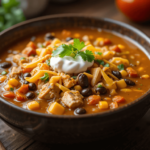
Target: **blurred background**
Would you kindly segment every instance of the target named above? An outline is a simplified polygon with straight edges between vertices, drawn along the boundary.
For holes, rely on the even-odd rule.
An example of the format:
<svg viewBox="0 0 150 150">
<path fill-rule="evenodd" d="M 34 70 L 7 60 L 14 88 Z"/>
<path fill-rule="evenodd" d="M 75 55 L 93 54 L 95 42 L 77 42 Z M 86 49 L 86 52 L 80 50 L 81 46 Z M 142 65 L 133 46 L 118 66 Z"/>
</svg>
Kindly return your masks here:
<svg viewBox="0 0 150 150">
<path fill-rule="evenodd" d="M 26 20 L 37 17 L 48 15 L 58 14 L 71 13 L 78 13 L 92 16 L 101 17 L 105 17 L 124 22 L 132 25 L 140 29 L 146 33 L 149 31 L 150 24 L 149 19 L 150 21 L 150 0 L 0 0 L 0 31 L 2 31 L 12 26 L 13 25 Z"/>
</svg>

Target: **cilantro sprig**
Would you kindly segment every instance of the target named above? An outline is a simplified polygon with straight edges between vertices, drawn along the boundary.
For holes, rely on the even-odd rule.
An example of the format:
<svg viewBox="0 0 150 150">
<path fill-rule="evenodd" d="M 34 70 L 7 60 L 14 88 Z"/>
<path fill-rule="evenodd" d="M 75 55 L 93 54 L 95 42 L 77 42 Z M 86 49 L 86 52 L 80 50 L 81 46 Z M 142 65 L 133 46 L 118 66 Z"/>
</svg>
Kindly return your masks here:
<svg viewBox="0 0 150 150">
<path fill-rule="evenodd" d="M 102 60 L 96 59 L 98 60 L 95 60 L 98 64 L 104 66 L 105 62 Z"/>
<path fill-rule="evenodd" d="M 121 64 L 117 66 L 120 71 L 123 70 L 124 70 L 124 66 L 125 65 Z"/>
<path fill-rule="evenodd" d="M 47 73 L 45 73 L 44 76 L 43 75 L 40 79 L 45 82 L 45 83 L 49 81 L 49 74 Z"/>
<path fill-rule="evenodd" d="M 69 44 L 70 45 L 63 44 L 58 47 L 54 52 L 53 50 L 53 55 L 51 56 L 55 57 L 53 56 L 58 56 L 62 58 L 65 56 L 70 56 L 74 58 L 76 58 L 76 56 L 81 56 L 84 61 L 92 62 L 94 60 L 94 56 L 92 51 L 87 50 L 83 51 L 81 51 L 86 45 L 85 46 L 84 42 L 80 42 L 80 40 L 78 39 L 74 39 L 74 43 L 73 45 Z"/>
<path fill-rule="evenodd" d="M 48 59 L 47 61 L 46 59 L 46 63 L 49 67 L 50 65 L 50 59 Z"/>
<path fill-rule="evenodd" d="M 6 71 L 2 71 L 1 75 L 6 75 L 8 73 Z"/>
</svg>

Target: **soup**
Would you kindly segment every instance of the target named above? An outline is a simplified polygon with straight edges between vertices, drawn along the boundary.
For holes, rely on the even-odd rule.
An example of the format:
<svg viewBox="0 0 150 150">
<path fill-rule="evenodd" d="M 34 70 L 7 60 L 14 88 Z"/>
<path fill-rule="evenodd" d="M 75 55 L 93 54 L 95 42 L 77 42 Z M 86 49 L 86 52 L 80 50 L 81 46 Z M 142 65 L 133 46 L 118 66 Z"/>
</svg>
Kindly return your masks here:
<svg viewBox="0 0 150 150">
<path fill-rule="evenodd" d="M 24 109 L 28 109 L 33 111 L 58 115 L 78 115 L 96 113 L 110 110 L 111 109 L 116 109 L 121 106 L 125 105 L 135 100 L 144 94 L 150 87 L 150 72 L 148 64 L 150 64 L 149 58 L 136 46 L 122 37 L 120 37 L 112 33 L 96 29 L 80 28 L 69 28 L 67 29 L 62 29 L 50 31 L 49 33 L 41 33 L 17 42 L 13 45 L 5 52 L 1 56 L 0 70 L 1 74 L 0 79 L 0 91 L 2 96 L 6 100 Z"/>
</svg>

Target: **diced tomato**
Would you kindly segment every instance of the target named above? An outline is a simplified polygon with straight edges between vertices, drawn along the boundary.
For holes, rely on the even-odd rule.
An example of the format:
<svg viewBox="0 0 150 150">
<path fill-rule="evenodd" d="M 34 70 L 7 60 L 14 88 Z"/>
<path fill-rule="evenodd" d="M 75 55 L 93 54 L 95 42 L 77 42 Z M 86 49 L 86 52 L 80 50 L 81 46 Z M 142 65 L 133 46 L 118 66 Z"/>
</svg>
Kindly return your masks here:
<svg viewBox="0 0 150 150">
<path fill-rule="evenodd" d="M 22 72 L 24 73 L 28 73 L 32 71 L 32 68 L 23 68 Z"/>
<path fill-rule="evenodd" d="M 118 103 L 117 102 L 113 102 L 111 103 L 110 104 L 110 109 L 113 109 L 118 108 Z"/>
<path fill-rule="evenodd" d="M 100 46 L 108 45 L 112 43 L 111 42 L 109 39 L 105 38 L 106 39 L 101 40 L 99 44 L 100 44 Z"/>
<path fill-rule="evenodd" d="M 23 54 L 29 57 L 30 56 L 32 55 L 36 55 L 36 49 L 35 49 L 31 47 L 27 47 L 22 51 L 22 55 Z"/>
<path fill-rule="evenodd" d="M 111 100 L 114 102 L 121 103 L 125 102 L 125 101 L 124 97 L 120 96 L 116 96 Z"/>
<path fill-rule="evenodd" d="M 19 101 L 25 101 L 26 99 L 25 95 L 22 94 L 18 92 L 16 92 L 16 99 Z"/>
<path fill-rule="evenodd" d="M 111 42 L 110 40 L 106 38 L 105 40 L 104 38 L 104 45 L 108 45 L 112 43 Z"/>
<path fill-rule="evenodd" d="M 11 99 L 15 98 L 15 94 L 12 92 L 7 92 L 2 95 L 7 98 L 13 98 Z"/>
<path fill-rule="evenodd" d="M 121 49 L 116 45 L 112 46 L 110 48 L 111 51 L 120 52 L 121 52 Z"/>
<path fill-rule="evenodd" d="M 26 47 L 30 47 L 34 49 L 38 48 L 37 47 L 31 40 L 27 45 Z"/>
<path fill-rule="evenodd" d="M 29 91 L 28 84 L 23 84 L 18 90 L 19 93 L 25 94 Z"/>
<path fill-rule="evenodd" d="M 93 96 L 89 96 L 88 99 L 88 103 L 89 105 L 93 105 L 98 104 L 101 99 L 102 98 L 98 95 L 91 95 Z"/>
<path fill-rule="evenodd" d="M 138 77 L 138 74 L 137 73 L 133 68 L 129 67 L 126 69 L 130 77 Z"/>
<path fill-rule="evenodd" d="M 51 41 L 46 41 L 45 43 L 44 41 L 44 46 L 47 46 L 51 44 Z"/>
</svg>

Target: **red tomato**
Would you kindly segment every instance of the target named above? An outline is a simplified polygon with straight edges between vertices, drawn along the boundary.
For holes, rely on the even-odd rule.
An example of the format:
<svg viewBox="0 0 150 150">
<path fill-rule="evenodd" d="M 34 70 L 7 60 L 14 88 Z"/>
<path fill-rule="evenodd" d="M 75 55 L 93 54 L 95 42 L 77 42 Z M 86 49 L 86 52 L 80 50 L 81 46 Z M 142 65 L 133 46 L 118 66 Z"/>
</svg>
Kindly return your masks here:
<svg viewBox="0 0 150 150">
<path fill-rule="evenodd" d="M 150 0 L 116 0 L 116 3 L 118 7 L 121 11 L 122 12 L 130 19 L 137 22 L 142 22 L 150 20 Z"/>
</svg>

